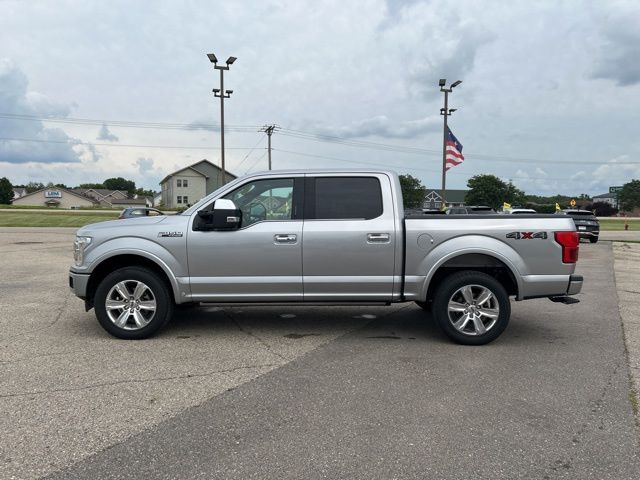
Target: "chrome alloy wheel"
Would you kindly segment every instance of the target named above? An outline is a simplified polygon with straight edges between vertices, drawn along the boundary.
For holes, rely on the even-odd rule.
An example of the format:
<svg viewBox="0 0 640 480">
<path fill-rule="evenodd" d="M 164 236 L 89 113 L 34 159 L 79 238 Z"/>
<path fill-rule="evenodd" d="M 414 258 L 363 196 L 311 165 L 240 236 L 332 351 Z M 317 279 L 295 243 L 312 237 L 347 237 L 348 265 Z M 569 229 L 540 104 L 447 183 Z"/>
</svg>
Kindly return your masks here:
<svg viewBox="0 0 640 480">
<path fill-rule="evenodd" d="M 118 327 L 127 330 L 138 330 L 149 324 L 155 315 L 157 306 L 154 294 L 150 288 L 145 284 L 137 280 L 125 280 L 118 283 L 111 288 L 108 293 L 105 302 L 105 308 L 108 316 L 111 322 Z"/>
<path fill-rule="evenodd" d="M 450 298 L 448 305 L 448 314 L 449 320 L 456 330 L 466 335 L 477 336 L 487 333 L 497 322 L 499 315 L 499 306 L 498 301 L 493 292 L 486 287 L 479 285 L 467 285 L 456 290 Z"/>
</svg>

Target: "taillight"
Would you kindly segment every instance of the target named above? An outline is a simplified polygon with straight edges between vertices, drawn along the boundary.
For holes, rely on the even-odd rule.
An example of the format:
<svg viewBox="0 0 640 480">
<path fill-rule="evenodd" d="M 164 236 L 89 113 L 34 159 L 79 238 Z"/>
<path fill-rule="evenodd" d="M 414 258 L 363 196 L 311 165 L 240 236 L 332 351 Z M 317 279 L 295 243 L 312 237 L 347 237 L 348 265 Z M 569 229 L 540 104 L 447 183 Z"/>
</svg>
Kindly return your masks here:
<svg viewBox="0 0 640 480">
<path fill-rule="evenodd" d="M 579 234 L 575 231 L 561 231 L 559 232 L 554 232 L 555 241 L 562 246 L 562 259 L 563 263 L 576 263 L 578 259 L 579 243 Z"/>
</svg>

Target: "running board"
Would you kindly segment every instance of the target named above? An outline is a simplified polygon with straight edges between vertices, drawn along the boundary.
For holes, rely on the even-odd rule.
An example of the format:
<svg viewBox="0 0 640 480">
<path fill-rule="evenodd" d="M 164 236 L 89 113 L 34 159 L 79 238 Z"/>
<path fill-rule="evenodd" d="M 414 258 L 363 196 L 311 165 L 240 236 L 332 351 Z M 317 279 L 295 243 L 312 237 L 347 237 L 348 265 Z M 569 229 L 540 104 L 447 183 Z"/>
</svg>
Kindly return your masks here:
<svg viewBox="0 0 640 480">
<path fill-rule="evenodd" d="M 556 303 L 571 304 L 579 303 L 581 301 L 580 300 L 574 297 L 569 296 L 565 295 L 560 295 L 562 296 L 558 296 L 548 297 L 551 301 Z"/>
</svg>

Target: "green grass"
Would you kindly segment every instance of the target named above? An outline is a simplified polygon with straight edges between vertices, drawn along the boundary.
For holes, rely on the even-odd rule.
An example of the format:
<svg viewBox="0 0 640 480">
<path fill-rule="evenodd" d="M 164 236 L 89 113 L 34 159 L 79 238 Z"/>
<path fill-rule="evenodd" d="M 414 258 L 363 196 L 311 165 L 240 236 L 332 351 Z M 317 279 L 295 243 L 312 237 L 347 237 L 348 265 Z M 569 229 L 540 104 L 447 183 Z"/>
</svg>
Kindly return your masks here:
<svg viewBox="0 0 640 480">
<path fill-rule="evenodd" d="M 624 231 L 624 220 L 605 219 L 600 221 L 600 229 L 610 231 Z M 640 219 L 628 219 L 629 231 L 640 231 Z"/>
<path fill-rule="evenodd" d="M 18 211 L 4 212 L 0 213 L 0 227 L 80 227 L 89 224 L 109 220 L 117 219 L 119 212 L 107 212 L 79 213 L 63 211 L 39 212 L 31 212 L 27 211 Z"/>
</svg>

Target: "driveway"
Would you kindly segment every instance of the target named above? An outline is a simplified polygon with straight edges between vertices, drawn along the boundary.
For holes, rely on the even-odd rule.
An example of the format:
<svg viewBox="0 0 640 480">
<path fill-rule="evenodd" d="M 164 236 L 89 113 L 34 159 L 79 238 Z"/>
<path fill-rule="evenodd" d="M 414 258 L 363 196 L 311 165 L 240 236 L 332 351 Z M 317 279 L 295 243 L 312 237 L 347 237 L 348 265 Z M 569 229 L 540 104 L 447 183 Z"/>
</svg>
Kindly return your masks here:
<svg viewBox="0 0 640 480">
<path fill-rule="evenodd" d="M 629 398 L 629 380 L 613 274 L 611 244 L 582 245 L 579 271 L 586 281 L 580 305 L 565 306 L 544 299 L 513 303 L 512 323 L 499 340 L 485 347 L 463 347 L 449 343 L 423 311 L 412 304 L 389 307 L 208 308 L 183 312 L 162 334 L 151 340 L 136 342 L 119 341 L 107 336 L 65 286 L 71 238 L 69 231 L 0 231 L 0 252 L 6 260 L 0 265 L 0 364 L 3 379 L 0 392 L 0 478 L 30 478 L 50 474 L 52 478 L 571 478 L 634 479 L 640 469 L 636 428 Z"/>
</svg>

